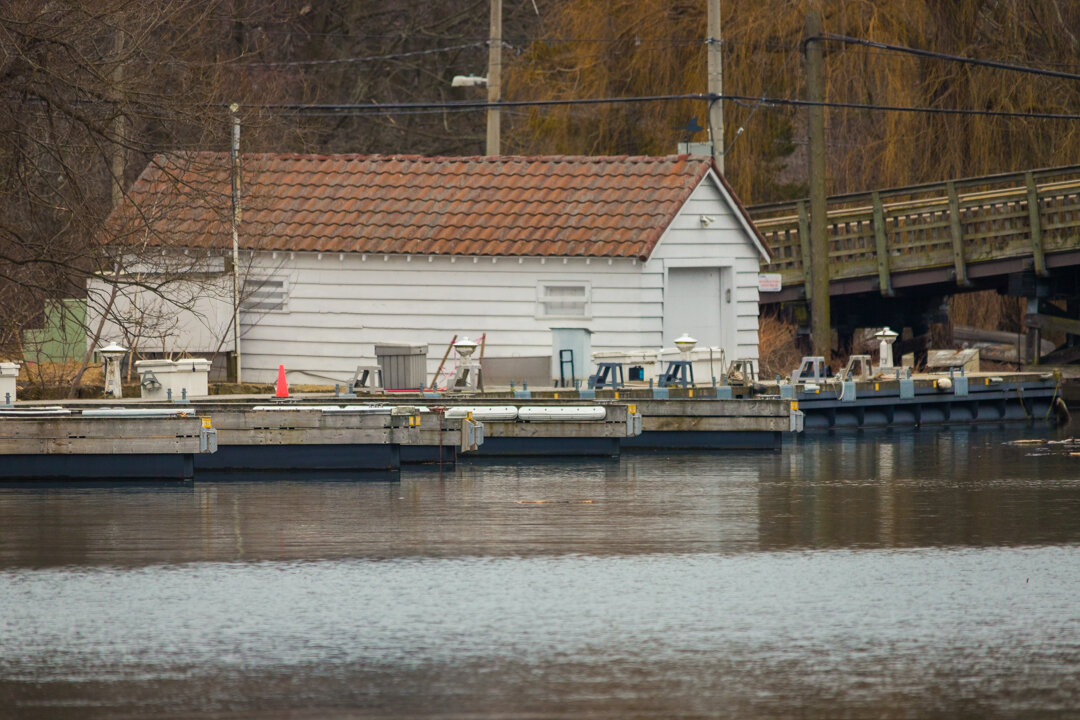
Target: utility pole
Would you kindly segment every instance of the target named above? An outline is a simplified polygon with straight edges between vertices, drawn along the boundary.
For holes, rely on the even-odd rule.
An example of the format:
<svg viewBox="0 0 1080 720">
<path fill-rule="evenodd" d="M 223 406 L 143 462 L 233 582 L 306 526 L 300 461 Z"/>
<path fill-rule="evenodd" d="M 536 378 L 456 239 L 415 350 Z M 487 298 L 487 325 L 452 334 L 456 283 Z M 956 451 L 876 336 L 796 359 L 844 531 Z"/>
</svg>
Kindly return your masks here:
<svg viewBox="0 0 1080 720">
<path fill-rule="evenodd" d="M 501 99 L 501 63 L 502 35 L 502 0 L 491 0 L 488 78 L 488 104 L 498 103 Z M 491 156 L 500 155 L 500 110 L 496 107 L 489 107 L 487 111 L 487 124 L 486 155 Z"/>
<path fill-rule="evenodd" d="M 231 168 L 232 204 L 232 254 L 233 276 L 233 328 L 235 375 L 237 385 L 242 383 L 240 332 L 240 291 L 238 233 L 241 220 L 241 176 L 239 151 L 240 145 L 240 121 L 237 113 L 239 108 L 238 104 L 234 103 L 229 106 L 232 122 Z"/>
<path fill-rule="evenodd" d="M 820 11 L 811 8 L 806 15 L 806 38 L 805 45 L 808 99 L 811 104 L 808 110 L 808 135 L 810 210 L 811 300 L 811 331 L 815 355 L 824 357 L 826 364 L 830 363 L 831 349 L 831 336 L 828 264 L 828 243 L 826 232 L 825 141 L 823 100 L 824 101 L 823 56 L 821 39 L 822 21 Z"/>
<path fill-rule="evenodd" d="M 114 141 L 111 162 L 111 172 L 113 176 L 113 183 L 111 188 L 112 207 L 117 209 L 123 198 L 125 168 L 126 164 L 125 129 L 126 124 L 122 109 L 123 55 L 124 37 L 120 29 L 117 29 L 114 39 L 114 48 L 117 60 L 112 76 L 113 89 L 117 102 L 116 114 L 113 120 L 113 127 Z"/>
<path fill-rule="evenodd" d="M 718 96 L 723 95 L 722 70 L 721 11 L 720 0 L 707 0 L 708 16 L 708 37 L 706 41 L 708 46 L 707 60 L 708 94 Z M 708 123 L 713 159 L 722 175 L 725 169 L 724 160 L 724 129 L 722 100 L 715 99 L 710 101 Z"/>
</svg>

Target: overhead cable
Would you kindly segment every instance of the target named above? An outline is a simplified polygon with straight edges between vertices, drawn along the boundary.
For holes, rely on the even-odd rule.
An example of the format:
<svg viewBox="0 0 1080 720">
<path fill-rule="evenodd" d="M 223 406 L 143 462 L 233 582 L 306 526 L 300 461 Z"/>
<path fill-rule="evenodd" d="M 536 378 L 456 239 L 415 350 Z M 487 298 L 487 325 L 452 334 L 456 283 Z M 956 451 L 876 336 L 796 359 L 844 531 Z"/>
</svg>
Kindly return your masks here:
<svg viewBox="0 0 1080 720">
<path fill-rule="evenodd" d="M 810 39 L 824 40 L 863 46 L 924 57 L 951 61 L 1023 73 L 1073 80 L 1080 80 L 1080 74 L 1070 73 L 990 60 L 985 60 L 936 52 L 847 36 L 827 33 Z"/>
<path fill-rule="evenodd" d="M 818 106 L 834 109 L 972 116 L 1004 117 L 1025 119 L 1080 120 L 1080 114 L 925 107 L 836 102 L 730 94 L 691 93 L 683 94 L 619 97 L 535 100 L 507 100 L 492 102 L 481 100 L 371 104 L 280 104 L 250 105 L 246 107 L 297 115 L 357 115 L 452 111 L 469 110 L 611 104 L 634 104 L 691 100 L 710 102 L 722 100 L 760 103 L 767 106 L 811 107 Z"/>
<path fill-rule="evenodd" d="M 244 66 L 308 66 L 334 64 L 343 64 L 368 62 L 391 59 L 396 59 L 441 53 L 477 47 L 483 47 L 488 45 L 488 40 L 469 43 L 415 51 L 377 55 L 327 59 L 284 61 L 267 61 L 245 62 Z"/>
</svg>

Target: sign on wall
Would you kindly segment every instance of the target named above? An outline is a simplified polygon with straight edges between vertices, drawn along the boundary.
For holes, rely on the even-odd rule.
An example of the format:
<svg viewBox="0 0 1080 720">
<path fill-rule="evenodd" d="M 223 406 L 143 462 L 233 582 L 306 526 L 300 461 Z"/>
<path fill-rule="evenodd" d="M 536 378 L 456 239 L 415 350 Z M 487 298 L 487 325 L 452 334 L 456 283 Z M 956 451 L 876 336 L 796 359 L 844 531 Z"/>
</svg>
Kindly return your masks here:
<svg viewBox="0 0 1080 720">
<path fill-rule="evenodd" d="M 759 292 L 777 292 L 781 291 L 782 287 L 781 275 L 778 273 L 758 273 L 758 286 Z"/>
</svg>

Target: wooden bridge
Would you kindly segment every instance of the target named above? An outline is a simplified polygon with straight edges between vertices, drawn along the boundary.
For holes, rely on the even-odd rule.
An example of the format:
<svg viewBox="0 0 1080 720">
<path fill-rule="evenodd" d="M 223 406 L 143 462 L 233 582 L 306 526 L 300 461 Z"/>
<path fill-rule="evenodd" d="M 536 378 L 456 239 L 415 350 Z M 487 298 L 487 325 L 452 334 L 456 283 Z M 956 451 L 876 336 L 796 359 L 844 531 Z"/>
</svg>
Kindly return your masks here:
<svg viewBox="0 0 1080 720">
<path fill-rule="evenodd" d="M 1066 345 L 1050 355 L 1055 363 L 1080 361 L 1080 165 L 1026 172 L 1003 174 L 830 197 L 827 202 L 828 275 L 832 323 L 844 345 L 857 327 L 889 325 L 896 330 L 909 326 L 925 347 L 932 323 L 947 323 L 942 299 L 957 292 L 988 289 L 1027 299 L 1027 361 L 1039 363 L 1040 336 L 1046 330 L 1066 333 Z M 773 251 L 773 260 L 761 270 L 781 276 L 780 291 L 760 293 L 761 305 L 793 303 L 796 317 L 806 322 L 805 302 L 811 300 L 809 218 L 809 202 L 803 201 L 752 206 L 748 210 Z"/>
<path fill-rule="evenodd" d="M 938 293 L 998 285 L 1010 275 L 1029 272 L 1040 278 L 1075 271 L 1080 264 L 1080 165 L 1042 170 L 989 176 L 830 197 L 828 201 L 829 288 L 831 296 L 872 293 L 887 297 L 933 285 Z M 773 251 L 773 261 L 761 269 L 765 273 L 778 273 L 783 283 L 780 292 L 761 294 L 762 304 L 809 299 L 809 206 L 808 201 L 751 206 L 749 212 Z"/>
</svg>

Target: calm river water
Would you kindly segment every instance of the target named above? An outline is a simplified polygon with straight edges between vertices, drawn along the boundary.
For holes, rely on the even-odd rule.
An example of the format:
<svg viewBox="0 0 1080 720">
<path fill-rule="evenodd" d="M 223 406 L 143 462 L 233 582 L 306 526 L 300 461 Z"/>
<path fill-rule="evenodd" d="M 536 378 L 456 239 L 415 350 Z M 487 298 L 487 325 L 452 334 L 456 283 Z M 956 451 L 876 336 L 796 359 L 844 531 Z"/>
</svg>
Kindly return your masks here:
<svg viewBox="0 0 1080 720">
<path fill-rule="evenodd" d="M 630 455 L 616 461 L 463 464 L 454 471 L 408 470 L 395 480 L 254 477 L 184 486 L 0 488 L 0 717 L 587 718 L 931 718 L 1080 717 L 1080 460 L 1067 445 L 1009 444 L 1019 438 L 1080 435 L 1076 426 L 1062 430 L 986 428 L 804 437 L 777 453 Z"/>
</svg>

